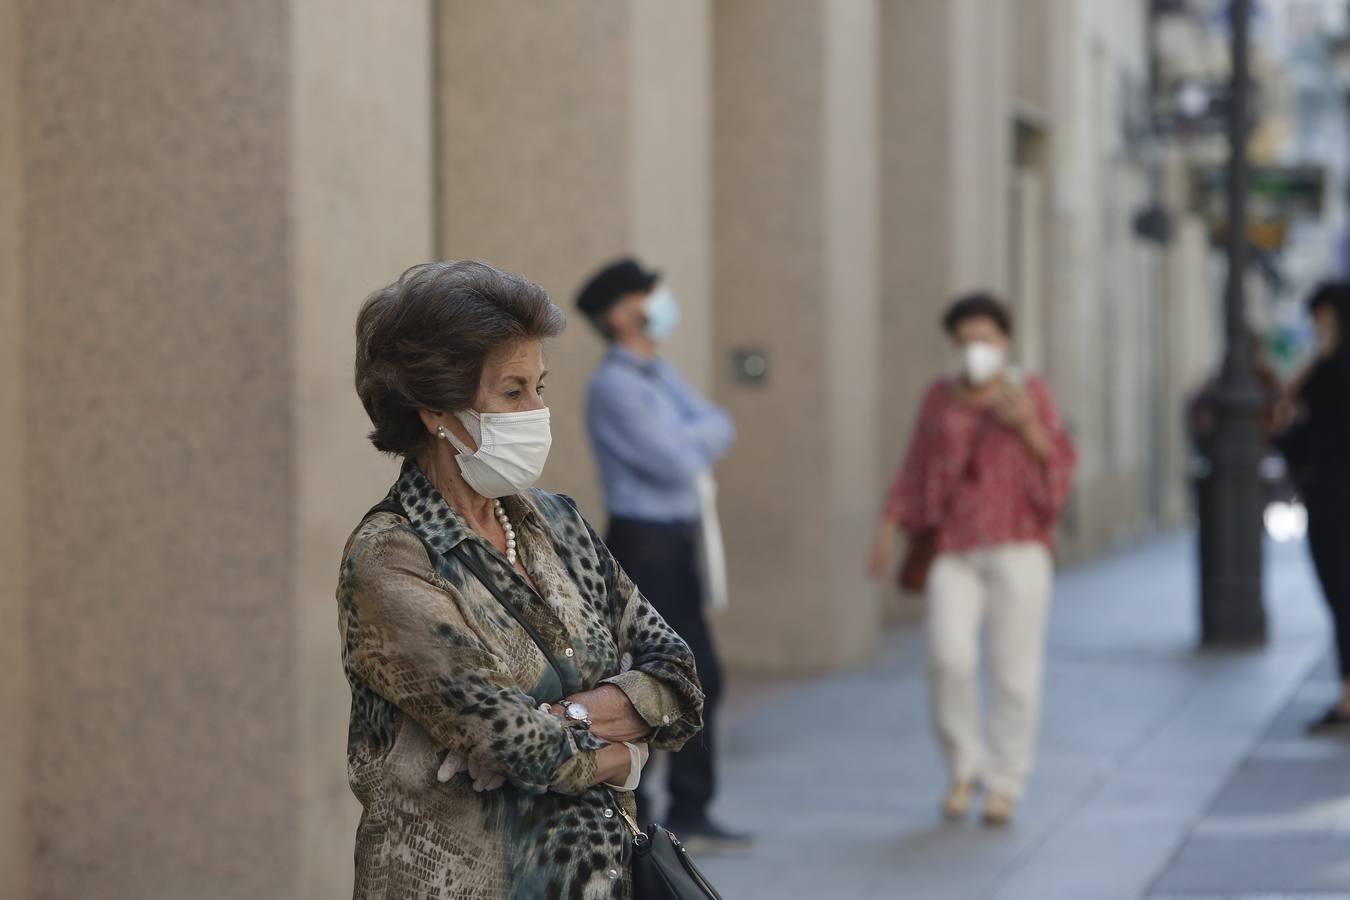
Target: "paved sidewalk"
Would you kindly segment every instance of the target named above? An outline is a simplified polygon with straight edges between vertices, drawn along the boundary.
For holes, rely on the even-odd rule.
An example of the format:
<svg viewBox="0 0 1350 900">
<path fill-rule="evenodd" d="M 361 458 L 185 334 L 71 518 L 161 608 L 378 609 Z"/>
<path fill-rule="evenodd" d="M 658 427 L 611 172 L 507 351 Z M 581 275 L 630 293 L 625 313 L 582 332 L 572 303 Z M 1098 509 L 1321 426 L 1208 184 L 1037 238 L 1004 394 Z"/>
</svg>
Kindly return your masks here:
<svg viewBox="0 0 1350 900">
<path fill-rule="evenodd" d="M 1197 653 L 1194 648 L 1194 576 L 1190 535 L 1163 539 L 1060 577 L 1051 627 L 1045 718 L 1039 767 L 1015 826 L 1005 831 L 941 823 L 935 810 L 946 780 L 926 717 L 923 641 L 913 629 L 893 633 L 878 664 L 856 673 L 764 689 L 733 700 L 724 747 L 722 818 L 755 832 L 760 843 L 750 856 L 699 860 L 728 900 L 846 898 L 1139 900 L 1166 869 L 1158 889 L 1209 892 L 1211 882 L 1186 880 L 1231 858 L 1207 850 L 1214 829 L 1228 828 L 1225 805 L 1200 819 L 1327 650 L 1324 616 L 1301 546 L 1270 546 L 1267 597 L 1274 637 L 1264 651 L 1226 654 Z M 1350 894 L 1350 872 L 1344 864 L 1323 879 Z M 1323 748 L 1340 775 L 1350 793 L 1350 762 Z M 1311 767 L 1307 776 L 1328 791 L 1327 770 Z M 1315 684 L 1303 705 L 1315 707 L 1327 685 Z M 1273 886 L 1284 877 L 1274 865 L 1268 880 Z M 1184 843 L 1198 821 L 1203 830 Z"/>
<path fill-rule="evenodd" d="M 1292 699 L 1257 746 L 1230 779 L 1153 888 L 1156 900 L 1191 900 L 1201 898 L 1315 897 L 1319 900 L 1350 900 L 1350 736 L 1308 737 L 1303 733 L 1307 722 L 1322 714 L 1340 686 L 1329 655 Z"/>
</svg>

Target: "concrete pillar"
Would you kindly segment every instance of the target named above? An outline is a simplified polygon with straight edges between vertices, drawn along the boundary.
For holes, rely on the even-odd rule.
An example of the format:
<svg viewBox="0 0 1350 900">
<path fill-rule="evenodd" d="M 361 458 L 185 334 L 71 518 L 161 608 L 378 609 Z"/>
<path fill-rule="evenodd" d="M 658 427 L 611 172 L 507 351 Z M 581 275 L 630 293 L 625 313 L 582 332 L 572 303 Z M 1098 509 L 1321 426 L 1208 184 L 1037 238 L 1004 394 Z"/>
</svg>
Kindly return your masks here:
<svg viewBox="0 0 1350 900">
<path fill-rule="evenodd" d="M 805 670 L 838 667 L 864 659 L 874 647 L 880 618 L 877 591 L 862 577 L 866 543 L 878 506 L 874 483 L 878 378 L 877 313 L 877 104 L 876 6 L 873 2 L 790 0 L 715 3 L 714 62 L 715 333 L 718 352 L 763 351 L 769 358 L 768 378 L 761 383 L 741 383 L 719 364 L 719 395 L 741 424 L 740 443 L 721 471 L 733 606 L 722 624 L 723 651 L 733 661 L 762 668 Z"/>
<path fill-rule="evenodd" d="M 333 592 L 342 541 L 362 511 L 381 495 L 393 472 L 363 440 L 367 426 L 351 388 L 352 321 L 364 293 L 431 252 L 429 6 L 415 2 L 377 13 L 354 0 L 184 6 L 163 0 L 111 4 L 7 2 L 0 7 L 0 501 L 6 512 L 0 551 L 0 606 L 9 624 L 0 639 L 7 672 L 0 703 L 0 896 L 20 898 L 333 897 L 349 890 L 355 813 L 344 783 L 347 694 L 341 671 Z"/>
<path fill-rule="evenodd" d="M 295 480 L 291 457 L 291 260 L 287 222 L 290 15 L 285 5 L 257 1 L 190 7 L 164 0 L 137 0 L 125 4 L 21 3 L 19 18 L 24 437 L 29 667 L 27 793 L 34 897 L 269 896 L 292 894 L 296 876 L 297 638 L 291 596 Z"/>
<path fill-rule="evenodd" d="M 1012 82 L 1011 32 L 1007 12 L 1000 3 L 991 7 L 969 0 L 884 0 L 881 7 L 882 120 L 882 336 L 890 351 L 883 355 L 881 410 L 886 427 L 880 439 L 887 482 L 902 457 L 924 389 L 935 377 L 952 370 L 952 354 L 938 324 L 942 311 L 957 292 L 978 288 L 1006 291 Z"/>
<path fill-rule="evenodd" d="M 631 245 L 640 256 L 667 272 L 681 303 L 681 326 L 664 352 L 697 388 L 710 392 L 715 358 L 712 337 L 711 230 L 711 44 L 709 0 L 670 3 L 665 0 L 632 0 L 629 96 L 628 100 L 630 145 L 628 161 Z"/>
<path fill-rule="evenodd" d="M 984 288 L 1006 293 L 1008 265 L 1008 197 L 1011 162 L 1010 141 L 1013 123 L 1011 102 L 1013 78 L 1008 6 L 1003 3 L 988 4 L 979 0 L 948 0 L 946 82 L 951 113 L 946 136 L 953 167 L 950 197 L 954 207 L 947 236 L 952 248 L 952 278 L 958 290 Z"/>
<path fill-rule="evenodd" d="M 408 266 L 434 257 L 432 14 L 429 0 L 383 5 L 357 0 L 293 0 L 290 196 L 293 224 L 289 245 L 293 256 L 293 438 L 290 462 L 295 475 L 293 596 L 298 659 L 300 896 L 320 900 L 351 895 L 353 839 L 359 808 L 347 785 L 345 753 L 351 695 L 341 671 L 334 590 L 342 544 L 361 515 L 383 495 L 397 474 L 397 461 L 378 454 L 364 437 L 371 426 L 352 386 L 353 332 L 357 311 L 368 292 L 388 282 Z"/>
<path fill-rule="evenodd" d="M 28 682 L 26 626 L 26 494 L 24 488 L 24 326 L 22 290 L 20 115 L 19 99 L 18 10 L 14 0 L 0 0 L 0 511 L 0 615 L 7 624 L 0 632 L 0 659 L 6 660 L 6 677 L 0 681 L 0 717 L 8 726 L 0 730 L 0 897 L 28 897 L 30 864 L 30 833 L 24 812 L 28 741 Z"/>
<path fill-rule="evenodd" d="M 684 321 L 670 354 L 695 383 L 707 384 L 709 359 L 708 128 L 708 7 L 706 1 L 672 4 L 651 0 L 554 0 L 530 4 L 485 4 L 470 0 L 448 0 L 438 6 L 438 108 L 440 115 L 440 254 L 445 257 L 479 258 L 521 273 L 543 285 L 572 318 L 567 333 L 549 349 L 550 403 L 554 412 L 554 447 L 543 484 L 573 495 L 598 525 L 604 518 L 583 417 L 585 385 L 602 352 L 601 342 L 572 307 L 576 289 L 595 267 L 623 253 L 636 252 L 665 272 L 684 307 Z"/>
<path fill-rule="evenodd" d="M 901 459 L 927 383 L 950 362 L 950 354 L 938 331 L 938 318 L 954 287 L 955 249 L 950 238 L 955 223 L 951 200 L 956 169 L 950 147 L 953 112 L 944 87 L 951 65 L 951 14 L 947 0 L 888 0 L 882 4 L 880 36 L 883 90 L 881 98 L 882 295 L 884 299 L 880 328 L 885 345 L 898 350 L 884 354 L 879 407 L 884 428 L 880 439 L 884 473 L 878 489 L 888 483 Z"/>
</svg>

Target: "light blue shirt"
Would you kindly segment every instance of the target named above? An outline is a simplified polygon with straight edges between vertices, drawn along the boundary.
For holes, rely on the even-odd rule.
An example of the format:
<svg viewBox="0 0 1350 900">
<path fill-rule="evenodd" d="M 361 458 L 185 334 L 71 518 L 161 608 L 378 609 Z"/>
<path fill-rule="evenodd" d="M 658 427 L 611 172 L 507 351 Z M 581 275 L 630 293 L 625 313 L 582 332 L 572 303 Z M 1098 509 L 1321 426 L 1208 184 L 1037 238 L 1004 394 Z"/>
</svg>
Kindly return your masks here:
<svg viewBox="0 0 1350 900">
<path fill-rule="evenodd" d="M 700 508 L 695 478 L 722 457 L 732 444 L 736 433 L 729 416 L 685 382 L 674 368 L 660 359 L 646 360 L 618 345 L 612 347 L 590 382 L 587 400 L 587 426 L 598 463 L 608 511 L 613 516 L 662 523 L 697 522 Z"/>
</svg>

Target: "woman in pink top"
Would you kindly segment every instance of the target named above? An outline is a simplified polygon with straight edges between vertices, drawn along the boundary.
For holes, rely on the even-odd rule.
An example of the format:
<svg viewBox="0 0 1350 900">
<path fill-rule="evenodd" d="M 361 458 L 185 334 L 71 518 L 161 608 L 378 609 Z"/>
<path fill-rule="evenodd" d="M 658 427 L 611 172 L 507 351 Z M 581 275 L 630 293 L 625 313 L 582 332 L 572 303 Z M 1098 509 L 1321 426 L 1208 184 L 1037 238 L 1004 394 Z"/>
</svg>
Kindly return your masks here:
<svg viewBox="0 0 1350 900">
<path fill-rule="evenodd" d="M 944 317 L 943 326 L 962 354 L 962 375 L 936 381 L 928 390 L 904 461 L 885 508 L 870 561 L 871 574 L 880 577 L 893 570 L 898 534 L 929 542 L 937 549 L 926 583 L 930 656 L 930 694 L 936 728 L 952 778 L 942 809 L 949 818 L 965 817 L 978 786 L 986 788 L 985 822 L 992 825 L 1007 824 L 1033 765 L 1038 722 L 1046 619 L 1052 585 L 1052 554 L 1056 523 L 1070 491 L 1077 458 L 1046 383 L 1008 365 L 1012 325 L 1006 305 L 985 293 L 957 299 Z M 991 690 L 987 730 L 981 724 L 979 696 L 980 636 L 986 626 Z"/>
</svg>

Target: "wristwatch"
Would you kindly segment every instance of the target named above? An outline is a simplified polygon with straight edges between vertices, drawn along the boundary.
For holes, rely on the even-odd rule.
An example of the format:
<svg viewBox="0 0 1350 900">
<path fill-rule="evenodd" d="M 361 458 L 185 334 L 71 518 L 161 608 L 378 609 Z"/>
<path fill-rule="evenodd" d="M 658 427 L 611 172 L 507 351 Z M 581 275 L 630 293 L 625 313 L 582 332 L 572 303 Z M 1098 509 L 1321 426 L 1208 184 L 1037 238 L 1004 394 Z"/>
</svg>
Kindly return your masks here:
<svg viewBox="0 0 1350 900">
<path fill-rule="evenodd" d="M 583 704 L 577 703 L 568 699 L 564 699 L 558 702 L 563 709 L 563 717 L 568 721 L 582 724 L 589 728 L 592 724 L 590 717 L 589 710 Z"/>
</svg>

